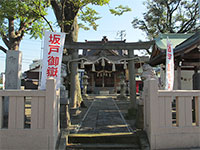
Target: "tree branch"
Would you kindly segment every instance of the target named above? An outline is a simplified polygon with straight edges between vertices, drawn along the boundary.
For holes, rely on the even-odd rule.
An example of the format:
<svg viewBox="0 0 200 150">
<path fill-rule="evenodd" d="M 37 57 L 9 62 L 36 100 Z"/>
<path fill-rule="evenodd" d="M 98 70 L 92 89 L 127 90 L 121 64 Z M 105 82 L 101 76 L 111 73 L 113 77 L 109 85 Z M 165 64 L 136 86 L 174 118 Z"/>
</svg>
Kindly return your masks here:
<svg viewBox="0 0 200 150">
<path fill-rule="evenodd" d="M 4 42 L 6 46 L 10 49 L 11 48 L 10 45 L 8 38 L 2 31 L 0 34 L 1 34 L 3 42 Z"/>
<path fill-rule="evenodd" d="M 157 22 L 156 20 L 156 24 L 158 28 L 158 29 L 162 34 L 163 32 L 163 28 L 162 30 L 159 22 L 160 19 L 159 18 Z"/>
<path fill-rule="evenodd" d="M 61 8 L 56 0 L 51 0 L 51 5 L 54 11 L 56 18 L 58 22 L 62 20 L 60 13 L 61 15 Z"/>
<path fill-rule="evenodd" d="M 171 10 L 172 12 L 172 13 L 176 10 L 177 10 L 179 5 L 180 5 L 181 0 L 179 0 L 178 3 L 175 8 Z"/>
<path fill-rule="evenodd" d="M 21 40 L 24 35 L 25 31 L 27 31 L 26 25 L 27 26 L 31 26 L 31 24 L 35 21 L 37 20 L 35 19 L 33 19 L 29 21 L 27 20 L 23 22 L 21 20 L 19 21 L 21 21 L 20 24 L 19 30 L 16 32 L 16 40 L 19 41 Z"/>
<path fill-rule="evenodd" d="M 66 1 L 64 0 L 62 1 L 61 2 L 61 7 L 62 5 L 61 10 L 61 17 L 62 15 L 60 22 L 61 20 L 60 28 L 61 26 L 61 32 L 64 32 L 64 26 L 63 21 L 65 20 L 65 16 L 64 12 Z"/>
<path fill-rule="evenodd" d="M 0 45 L 0 50 L 1 50 L 5 53 L 7 53 L 8 50 L 4 48 L 4 47 Z"/>
<path fill-rule="evenodd" d="M 8 31 L 9 29 L 8 33 L 9 31 L 8 36 L 9 40 L 10 39 L 15 37 L 14 24 L 14 18 L 10 17 L 12 18 L 8 18 L 9 25 L 8 29 L 9 27 Z"/>
<path fill-rule="evenodd" d="M 150 56 L 152 53 L 152 51 L 151 53 L 149 49 L 145 49 Z"/>
<path fill-rule="evenodd" d="M 53 28 L 49 21 L 48 21 L 44 15 L 40 15 L 45 21 L 49 26 L 52 32 L 54 32 Z"/>
<path fill-rule="evenodd" d="M 21 36 L 21 32 L 26 29 L 25 28 L 25 27 L 27 23 L 26 22 L 22 22 L 20 19 L 20 26 L 17 32 L 16 33 L 17 36 Z"/>
<path fill-rule="evenodd" d="M 48 21 L 44 15 L 42 15 L 41 10 L 41 8 L 39 7 L 41 4 L 38 6 L 39 11 L 40 9 L 40 13 L 39 15 L 36 11 L 32 10 L 33 12 L 34 13 L 39 16 L 43 18 L 46 23 L 47 23 L 50 28 L 52 32 L 54 32 L 53 28 L 49 21 Z M 37 5 L 34 0 L 31 1 L 35 4 L 36 8 L 37 6 Z M 39 0 L 39 2 L 40 2 L 40 1 Z M 44 5 L 44 7 L 45 7 L 45 6 Z"/>
<path fill-rule="evenodd" d="M 189 20 L 184 24 L 183 25 L 179 31 L 177 32 L 179 33 L 183 33 L 188 31 L 188 29 L 187 29 L 193 21 L 194 20 L 195 20 L 195 16 L 198 14 L 197 7 L 198 9 L 198 4 L 196 4 L 195 8 L 195 12 L 194 10 L 195 13 L 192 13 L 190 10 L 191 16 L 190 20 Z M 195 21 L 194 21 L 194 22 L 195 22 Z"/>
</svg>

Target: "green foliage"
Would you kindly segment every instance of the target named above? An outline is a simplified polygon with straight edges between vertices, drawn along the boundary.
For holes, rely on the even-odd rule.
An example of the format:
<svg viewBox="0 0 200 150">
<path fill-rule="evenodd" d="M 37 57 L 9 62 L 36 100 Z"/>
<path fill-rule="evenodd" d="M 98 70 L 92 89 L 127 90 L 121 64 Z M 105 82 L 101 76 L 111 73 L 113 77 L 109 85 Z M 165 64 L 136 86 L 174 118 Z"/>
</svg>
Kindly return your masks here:
<svg viewBox="0 0 200 150">
<path fill-rule="evenodd" d="M 199 11 L 198 4 L 197 0 L 148 0 L 144 3 L 146 6 L 147 10 L 148 11 L 143 14 L 143 19 L 141 19 L 135 18 L 132 23 L 133 27 L 136 28 L 140 29 L 146 32 L 147 36 L 151 39 L 155 37 L 160 33 L 185 33 L 194 31 L 200 28 L 199 16 L 198 11 Z"/>
<path fill-rule="evenodd" d="M 110 0 L 77 0 L 80 5 L 80 7 L 81 7 L 85 6 L 89 4 L 102 6 L 108 4 L 109 4 Z M 72 1 L 73 1 L 74 0 L 72 0 Z"/>
<path fill-rule="evenodd" d="M 95 21 L 96 21 L 102 17 L 98 17 L 97 14 L 98 16 L 98 12 L 97 12 L 93 9 L 89 7 L 86 6 L 83 12 L 82 10 L 81 13 L 79 15 L 79 19 L 85 23 L 88 23 L 90 27 L 91 26 L 94 30 L 97 30 L 98 25 L 97 25 Z M 79 27 L 81 27 L 86 30 L 89 30 L 89 27 L 87 27 L 83 24 L 81 23 L 80 22 Z"/>
<path fill-rule="evenodd" d="M 97 26 L 96 21 L 100 19 L 99 13 L 97 11 L 90 7 L 88 7 L 89 3 L 91 5 L 96 5 L 100 6 L 107 5 L 109 4 L 110 0 L 68 0 L 76 6 L 76 9 L 78 9 L 81 11 L 78 11 L 78 17 L 81 22 L 79 23 L 79 27 L 84 29 L 85 30 L 89 30 L 91 26 L 94 30 L 97 30 L 98 24 Z M 110 9 L 111 14 L 115 15 L 120 16 L 124 13 L 132 10 L 127 6 L 118 5 L 120 6 L 113 8 L 115 9 Z"/>
<path fill-rule="evenodd" d="M 84 28 L 82 29 L 88 30 L 91 28 L 92 28 L 96 31 L 98 26 L 96 22 L 101 18 L 96 10 L 92 8 L 94 4 L 95 5 L 100 6 L 108 5 L 110 1 L 111 0 L 63 0 L 65 1 L 57 0 L 52 0 L 50 1 L 56 17 L 57 19 L 58 24 L 61 28 L 61 31 L 69 33 L 72 33 L 74 23 L 74 19 L 78 16 L 79 22 L 79 28 Z M 121 5 L 114 9 L 110 9 L 110 12 L 115 15 L 121 15 L 126 12 L 131 11 L 131 9 L 127 6 L 125 7 Z"/>
<path fill-rule="evenodd" d="M 48 5 L 47 1 L 43 0 L 1 0 L 0 3 L 0 30 L 1 36 L 7 36 L 11 33 L 8 32 L 14 32 L 20 34 L 22 32 L 29 34 L 33 37 L 36 38 L 41 37 L 41 30 L 45 25 L 42 16 L 48 15 L 47 14 L 47 9 Z M 14 19 L 14 31 L 11 31 L 11 29 L 9 25 L 9 19 Z M 17 34 L 15 35 L 17 38 Z"/>
<path fill-rule="evenodd" d="M 116 15 L 114 16 L 119 16 L 126 12 L 132 11 L 130 10 L 132 9 L 127 6 L 118 5 L 120 6 L 116 7 L 114 8 L 116 9 L 110 9 L 111 14 Z"/>
</svg>

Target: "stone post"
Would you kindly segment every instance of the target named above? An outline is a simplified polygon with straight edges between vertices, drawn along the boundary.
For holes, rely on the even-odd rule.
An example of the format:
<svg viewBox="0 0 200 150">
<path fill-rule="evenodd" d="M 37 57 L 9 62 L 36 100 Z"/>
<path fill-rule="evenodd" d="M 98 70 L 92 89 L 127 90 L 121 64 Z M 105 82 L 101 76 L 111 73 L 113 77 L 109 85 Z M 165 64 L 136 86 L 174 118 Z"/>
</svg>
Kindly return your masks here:
<svg viewBox="0 0 200 150">
<path fill-rule="evenodd" d="M 60 91 L 56 91 L 56 83 L 55 79 L 47 79 L 46 86 L 46 92 L 45 109 L 45 128 L 47 131 L 49 135 L 48 139 L 49 145 L 49 149 L 55 148 L 57 139 L 60 132 L 60 120 L 59 115 L 60 109 L 59 105 L 60 103 L 60 99 L 58 98 L 57 100 L 57 97 Z"/>
<path fill-rule="evenodd" d="M 20 89 L 21 85 L 21 75 L 22 59 L 22 55 L 21 51 L 19 51 L 9 50 L 8 52 L 7 50 L 6 59 L 6 65 L 5 80 L 6 80 L 5 83 L 5 89 Z"/>
<path fill-rule="evenodd" d="M 66 65 L 62 63 L 61 68 L 61 78 L 60 93 L 60 99 L 61 97 L 60 103 L 63 104 L 67 104 L 68 102 L 67 103 L 68 99 L 67 101 L 68 94 L 68 90 L 67 92 L 65 85 L 64 87 L 64 79 L 67 75 L 66 70 Z"/>
<path fill-rule="evenodd" d="M 67 75 L 66 69 L 66 65 L 62 63 L 61 70 L 61 79 L 60 94 L 60 111 L 61 125 L 60 123 L 61 127 L 62 128 L 66 128 L 71 124 L 69 112 L 68 106 L 69 107 L 68 91 L 67 91 L 65 86 L 64 85 L 64 79 Z"/>
<path fill-rule="evenodd" d="M 70 79 L 70 107 L 72 108 L 76 108 L 77 106 L 77 98 L 75 90 L 76 92 L 76 78 L 78 71 L 78 62 L 74 61 L 71 62 L 71 66 L 70 70 L 71 68 Z M 78 50 L 74 50 L 74 52 L 72 54 L 72 60 L 77 59 L 78 59 Z"/>
<path fill-rule="evenodd" d="M 133 59 L 129 61 L 128 62 L 129 78 L 130 95 L 130 99 L 132 107 L 135 109 L 137 109 L 136 100 L 136 88 L 135 73 L 135 64 Z M 134 58 L 134 50 L 129 50 L 128 52 L 129 58 Z"/>
<path fill-rule="evenodd" d="M 144 82 L 146 90 L 145 88 L 145 103 L 144 114 L 145 121 L 144 125 L 145 125 L 144 129 L 147 133 L 150 144 L 150 148 L 152 149 L 156 149 L 156 136 L 155 136 L 157 129 L 158 131 L 159 121 L 159 109 L 158 104 L 159 106 L 158 99 L 158 80 L 155 78 L 147 78 Z"/>
<path fill-rule="evenodd" d="M 136 120 L 136 124 L 137 128 L 142 129 L 144 128 L 144 93 L 145 95 L 144 90 L 144 86 L 143 88 L 143 89 L 140 94 L 140 97 L 138 101 L 138 111 Z M 158 78 L 156 77 L 155 72 L 154 72 L 152 67 L 150 65 L 146 64 L 144 64 L 143 67 L 143 72 L 141 76 L 143 84 L 144 85 L 144 81 L 152 79 L 155 79 L 158 83 Z M 158 88 L 158 85 L 157 86 Z"/>
<path fill-rule="evenodd" d="M 5 89 L 20 89 L 21 87 L 21 76 L 22 60 L 22 53 L 21 51 L 9 50 L 8 50 L 6 54 L 6 62 L 5 79 Z M 8 105 L 9 101 L 7 96 L 4 101 L 4 114 L 7 115 L 8 115 Z"/>
</svg>

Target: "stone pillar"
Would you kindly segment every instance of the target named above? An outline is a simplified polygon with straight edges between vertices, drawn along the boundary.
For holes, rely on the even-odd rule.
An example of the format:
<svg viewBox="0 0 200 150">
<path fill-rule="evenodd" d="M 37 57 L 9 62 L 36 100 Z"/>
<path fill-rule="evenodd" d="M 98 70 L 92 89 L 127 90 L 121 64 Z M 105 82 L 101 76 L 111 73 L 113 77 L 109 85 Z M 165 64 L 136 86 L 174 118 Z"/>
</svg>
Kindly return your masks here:
<svg viewBox="0 0 200 150">
<path fill-rule="evenodd" d="M 9 50 L 8 50 L 6 54 L 6 62 L 5 79 L 5 89 L 20 89 L 21 87 L 21 76 L 22 60 L 22 53 L 21 51 Z M 8 104 L 9 102 L 8 97 L 6 97 L 4 103 L 4 114 L 7 115 L 8 113 Z"/>
<path fill-rule="evenodd" d="M 146 64 L 144 64 L 143 67 L 143 72 L 141 76 L 142 81 L 144 86 L 143 85 L 143 89 L 144 90 L 140 91 L 140 99 L 138 101 L 138 111 L 136 121 L 136 127 L 140 129 L 144 129 L 144 98 L 146 93 L 144 92 L 146 92 L 145 89 L 146 88 L 144 84 L 144 81 L 153 79 L 157 81 L 158 85 L 155 86 L 155 88 L 158 88 L 159 84 L 158 82 L 158 78 L 157 78 L 153 69 L 150 65 Z"/>
<path fill-rule="evenodd" d="M 66 69 L 66 65 L 62 63 L 61 70 L 61 79 L 60 94 L 60 117 L 61 121 L 60 124 L 61 122 L 60 127 L 62 128 L 66 128 L 71 124 L 69 112 L 68 106 L 69 107 L 68 91 L 67 91 L 65 86 L 64 85 L 64 79 L 67 75 Z"/>
<path fill-rule="evenodd" d="M 20 89 L 21 85 L 21 76 L 22 60 L 22 55 L 21 51 L 19 51 L 9 50 L 8 52 L 7 50 L 6 59 L 6 63 L 5 80 L 6 80 L 5 83 L 5 89 Z"/>
<path fill-rule="evenodd" d="M 64 79 L 67 75 L 66 69 L 66 65 L 62 63 L 61 68 L 61 78 L 60 93 L 60 102 L 61 104 L 65 104 L 69 103 L 67 102 L 68 92 L 66 89 L 66 87 L 64 85 Z"/>
<path fill-rule="evenodd" d="M 71 64 L 70 67 L 71 71 L 70 76 L 70 107 L 72 108 L 76 108 L 77 106 L 77 99 L 75 91 L 76 89 L 76 78 L 78 71 L 78 63 L 77 61 L 73 61 L 69 64 Z M 74 52 L 72 54 L 72 60 L 77 59 L 78 59 L 78 50 L 74 50 Z"/>
<path fill-rule="evenodd" d="M 130 95 L 130 99 L 132 107 L 136 109 L 137 108 L 136 101 L 136 88 L 135 73 L 135 65 L 134 60 L 131 60 L 129 61 L 128 62 L 129 78 Z M 129 58 L 134 58 L 134 50 L 129 50 L 128 52 Z"/>
</svg>

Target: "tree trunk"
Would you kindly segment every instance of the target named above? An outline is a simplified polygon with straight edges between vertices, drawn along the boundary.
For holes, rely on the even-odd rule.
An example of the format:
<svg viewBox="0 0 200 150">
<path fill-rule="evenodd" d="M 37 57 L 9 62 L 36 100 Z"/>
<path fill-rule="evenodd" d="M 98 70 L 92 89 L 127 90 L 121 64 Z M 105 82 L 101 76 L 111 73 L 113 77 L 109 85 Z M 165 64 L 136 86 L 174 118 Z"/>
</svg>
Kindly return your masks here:
<svg viewBox="0 0 200 150">
<path fill-rule="evenodd" d="M 19 47 L 21 40 L 20 41 L 15 39 L 16 40 L 10 40 L 13 42 L 10 42 L 10 50 L 19 50 Z"/>
<path fill-rule="evenodd" d="M 70 77 L 70 93 L 71 103 L 71 107 L 72 107 L 76 108 L 78 105 L 79 107 L 82 100 L 83 100 L 81 94 L 80 82 L 78 74 L 78 63 L 76 62 L 71 62 L 70 65 L 70 73 L 68 77 L 69 79 Z M 78 31 L 77 16 L 74 21 L 73 28 L 72 26 L 73 30 L 70 35 L 68 35 L 65 41 L 69 42 L 70 41 L 77 41 L 78 37 Z M 72 55 L 72 59 L 77 59 L 78 57 L 78 50 L 68 50 L 69 55 Z"/>
<path fill-rule="evenodd" d="M 80 9 L 76 6 L 75 6 L 73 1 L 68 1 L 70 0 L 59 2 L 55 0 L 51 0 L 51 4 L 53 8 L 58 23 L 61 28 L 61 32 L 65 32 L 66 33 L 66 37 L 65 42 L 76 42 L 78 38 L 78 33 L 77 14 L 79 10 Z M 67 71 L 68 73 L 67 79 L 64 79 L 70 82 L 70 98 L 73 98 L 72 102 L 73 100 L 74 102 L 73 107 L 76 107 L 77 101 L 78 101 L 82 100 L 82 96 L 80 99 L 75 98 L 77 97 L 81 97 L 76 95 L 78 94 L 79 96 L 81 92 L 76 86 L 76 85 L 80 85 L 79 81 L 76 77 L 78 70 L 78 64 L 73 64 L 78 62 L 74 62 L 72 63 L 70 63 L 70 71 Z M 67 53 L 68 55 L 72 55 L 73 52 L 74 58 L 78 58 L 78 50 L 69 50 L 68 48 Z M 70 77 L 70 74 L 73 74 L 73 76 Z M 75 87 L 75 92 L 74 90 Z"/>
</svg>

